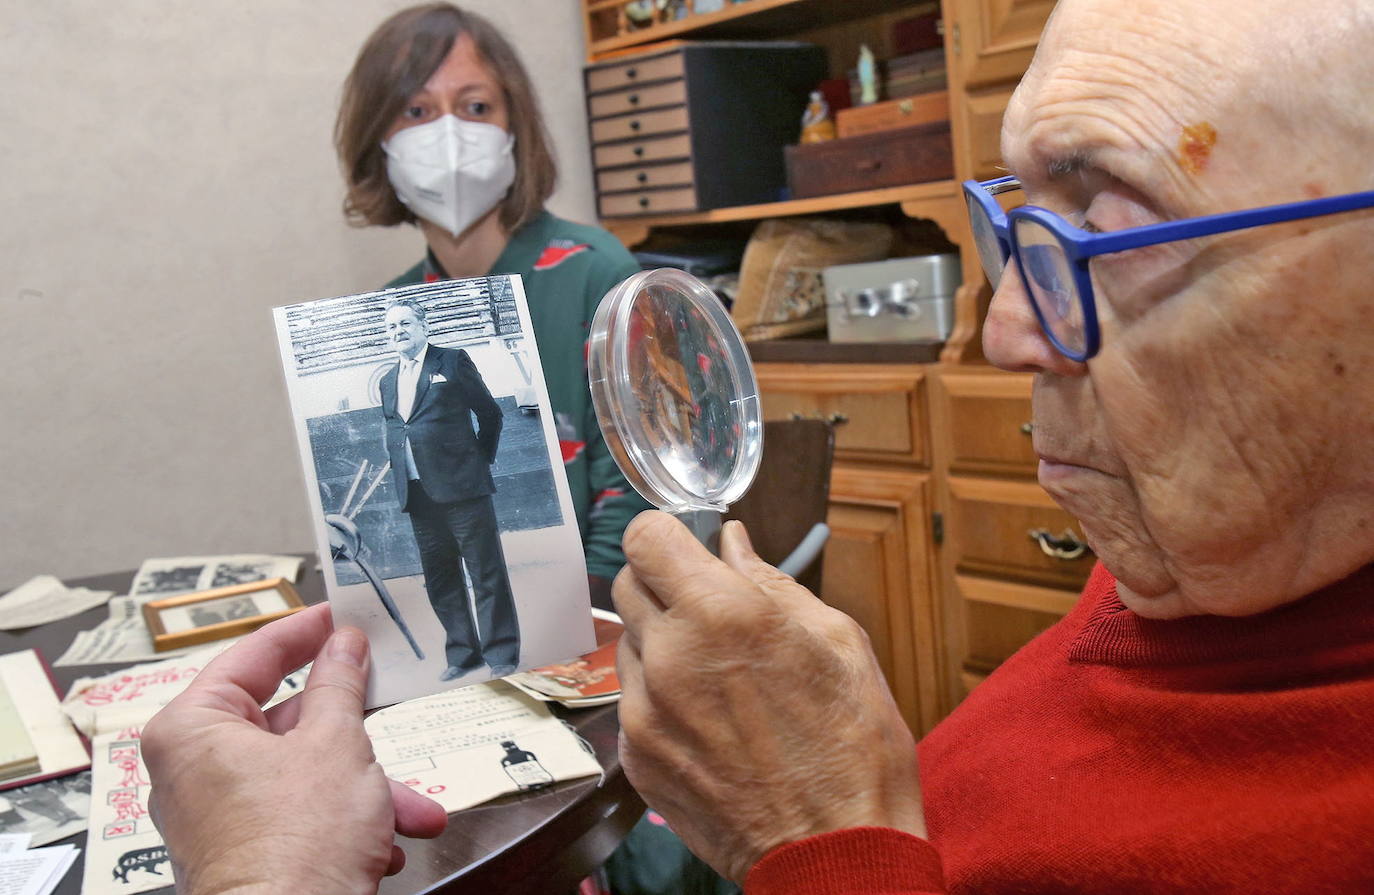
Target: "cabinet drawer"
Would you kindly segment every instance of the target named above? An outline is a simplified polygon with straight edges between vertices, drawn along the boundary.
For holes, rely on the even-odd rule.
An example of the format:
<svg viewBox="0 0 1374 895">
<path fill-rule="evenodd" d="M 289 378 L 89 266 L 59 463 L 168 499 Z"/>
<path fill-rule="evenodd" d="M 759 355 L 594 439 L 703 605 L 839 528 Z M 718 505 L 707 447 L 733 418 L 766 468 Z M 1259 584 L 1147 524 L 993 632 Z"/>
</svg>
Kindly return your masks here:
<svg viewBox="0 0 1374 895">
<path fill-rule="evenodd" d="M 951 476 L 949 482 L 951 516 L 947 544 L 955 548 L 954 562 L 958 571 L 1027 581 L 1068 589 L 1080 589 L 1096 560 L 1090 549 L 1085 548 L 1074 558 L 1069 550 L 1064 557 L 1048 555 L 1031 532 L 1042 531 L 1057 539 L 1068 532 L 1071 537 L 1082 543 L 1082 530 L 1075 519 L 1056 505 L 1047 493 L 1036 484 L 1028 482 L 970 479 Z"/>
<path fill-rule="evenodd" d="M 611 93 L 591 96 L 588 101 L 589 114 L 593 119 L 629 113 L 646 109 L 685 104 L 687 96 L 686 83 L 683 79 L 653 86 L 623 90 Z"/>
<path fill-rule="evenodd" d="M 595 93 L 655 81 L 682 77 L 684 70 L 682 53 L 672 53 L 666 55 L 637 59 L 614 65 L 610 65 L 588 69 L 586 79 L 588 93 Z"/>
<path fill-rule="evenodd" d="M 595 168 L 601 168 L 635 164 L 646 161 L 686 158 L 690 155 L 690 137 L 686 133 L 676 136 L 594 147 L 593 152 Z"/>
<path fill-rule="evenodd" d="M 599 200 L 600 216 L 607 217 L 628 216 L 642 214 L 688 211 L 696 210 L 697 202 L 695 189 L 689 186 L 684 188 L 657 190 L 601 196 Z"/>
<path fill-rule="evenodd" d="M 842 458 L 900 461 L 928 465 L 926 408 L 922 371 L 864 365 L 762 364 L 757 367 L 764 419 L 821 418 L 834 422 L 836 454 Z"/>
<path fill-rule="evenodd" d="M 1055 614 L 966 601 L 963 606 L 968 645 L 961 671 L 985 675 L 993 670 L 1035 637 L 1059 621 L 1061 616 Z"/>
<path fill-rule="evenodd" d="M 693 171 L 691 162 L 679 162 L 600 172 L 597 176 L 597 190 L 602 193 L 633 190 L 651 187 L 668 186 L 685 186 L 693 183 Z"/>
<path fill-rule="evenodd" d="M 1007 474 L 1034 477 L 1038 463 L 1032 444 L 1031 413 L 1032 376 L 1028 374 L 956 374 L 943 374 L 940 379 L 945 421 L 943 435 L 946 439 L 951 469 L 956 472 Z"/>
<path fill-rule="evenodd" d="M 671 109 L 596 120 L 591 123 L 591 136 L 594 144 L 658 134 L 688 130 L 688 114 L 685 106 Z"/>
</svg>

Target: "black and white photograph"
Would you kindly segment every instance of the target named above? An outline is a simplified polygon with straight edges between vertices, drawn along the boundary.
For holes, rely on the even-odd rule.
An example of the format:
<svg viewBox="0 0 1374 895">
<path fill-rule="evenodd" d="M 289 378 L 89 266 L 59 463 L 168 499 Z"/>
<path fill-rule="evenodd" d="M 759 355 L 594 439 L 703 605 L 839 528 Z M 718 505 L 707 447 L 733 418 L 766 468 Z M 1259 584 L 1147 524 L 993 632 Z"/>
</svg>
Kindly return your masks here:
<svg viewBox="0 0 1374 895">
<path fill-rule="evenodd" d="M 32 835 L 30 847 L 45 845 L 86 829 L 91 789 L 91 772 L 86 770 L 68 776 L 47 780 L 0 792 L 0 833 L 27 833 Z"/>
<path fill-rule="evenodd" d="M 355 624 L 366 631 L 373 651 L 368 705 L 382 705 L 497 677 L 580 654 L 594 647 L 584 557 L 520 279 L 502 276 L 440 282 L 286 306 L 274 313 L 321 557 L 336 624 Z"/>
<path fill-rule="evenodd" d="M 254 592 L 168 607 L 159 611 L 165 634 L 177 634 L 199 628 L 286 611 L 291 607 L 281 592 L 273 589 L 266 589 Z"/>
</svg>

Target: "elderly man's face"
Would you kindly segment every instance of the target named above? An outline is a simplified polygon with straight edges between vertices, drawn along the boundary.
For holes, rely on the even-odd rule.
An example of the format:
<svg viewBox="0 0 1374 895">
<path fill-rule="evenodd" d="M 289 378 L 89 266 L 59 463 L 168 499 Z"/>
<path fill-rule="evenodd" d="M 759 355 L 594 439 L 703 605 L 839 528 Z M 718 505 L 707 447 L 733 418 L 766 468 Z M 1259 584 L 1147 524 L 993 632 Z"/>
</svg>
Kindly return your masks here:
<svg viewBox="0 0 1374 895">
<path fill-rule="evenodd" d="M 388 343 L 401 356 L 408 359 L 416 357 L 426 344 L 428 328 L 424 322 L 420 320 L 413 310 L 404 306 L 397 306 L 388 310 L 385 319 L 385 330 Z"/>
<path fill-rule="evenodd" d="M 1374 254 L 1374 215 L 1359 212 L 1102 256 L 1090 264 L 1104 339 L 1100 354 L 1084 366 L 1059 355 L 1041 335 L 1018 276 L 1010 271 L 998 287 L 984 332 L 987 356 L 1003 368 L 1037 371 L 1034 436 L 1043 487 L 1082 521 L 1089 542 L 1121 583 L 1121 596 L 1134 611 L 1159 618 L 1194 613 L 1245 614 L 1271 608 L 1341 577 L 1374 557 Z M 1166 220 L 1374 188 L 1374 116 L 1360 86 L 1374 83 L 1370 15 L 1335 0 L 1304 8 L 1302 28 L 1286 27 L 1292 8 L 1275 0 L 1061 0 L 1035 61 L 1007 111 L 1003 137 L 1005 163 L 1024 183 L 1027 202 L 1047 207 L 1079 225 L 1109 231 Z"/>
</svg>

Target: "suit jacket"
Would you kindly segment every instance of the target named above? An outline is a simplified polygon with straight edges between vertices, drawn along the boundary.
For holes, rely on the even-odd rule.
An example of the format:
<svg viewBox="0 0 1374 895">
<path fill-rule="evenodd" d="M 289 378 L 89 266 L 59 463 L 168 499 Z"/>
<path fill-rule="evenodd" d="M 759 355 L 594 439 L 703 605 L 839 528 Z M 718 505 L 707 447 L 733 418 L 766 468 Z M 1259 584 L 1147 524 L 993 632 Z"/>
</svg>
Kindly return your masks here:
<svg viewBox="0 0 1374 895">
<path fill-rule="evenodd" d="M 430 343 L 417 381 L 415 401 L 408 421 L 401 418 L 397 411 L 399 363 L 382 376 L 380 389 L 393 482 L 402 511 L 407 509 L 408 479 L 404 444 L 409 437 L 417 471 L 427 494 L 437 502 L 450 502 L 493 494 L 495 490 L 489 467 L 495 458 L 504 415 L 466 351 L 439 347 Z M 474 431 L 473 415 L 479 425 Z"/>
</svg>

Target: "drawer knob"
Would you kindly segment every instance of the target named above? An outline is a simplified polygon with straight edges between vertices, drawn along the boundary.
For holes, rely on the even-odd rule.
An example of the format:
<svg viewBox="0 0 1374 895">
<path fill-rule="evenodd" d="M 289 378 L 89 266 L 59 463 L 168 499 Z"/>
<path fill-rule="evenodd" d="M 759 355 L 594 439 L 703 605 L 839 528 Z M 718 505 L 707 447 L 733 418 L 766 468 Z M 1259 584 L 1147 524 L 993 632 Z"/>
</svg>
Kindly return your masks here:
<svg viewBox="0 0 1374 895">
<path fill-rule="evenodd" d="M 1077 537 L 1071 529 L 1066 529 L 1057 537 L 1053 536 L 1047 529 L 1033 529 L 1028 532 L 1028 537 L 1037 542 L 1041 550 L 1045 555 L 1058 560 L 1067 561 L 1076 560 L 1091 552 L 1089 546 Z"/>
<path fill-rule="evenodd" d="M 629 104 L 633 106 L 638 104 L 640 102 L 640 98 L 638 94 L 630 94 L 628 97 Z"/>
<path fill-rule="evenodd" d="M 650 203 L 650 199 L 646 196 L 642 196 L 638 199 L 638 203 L 641 208 L 648 208 Z"/>
<path fill-rule="evenodd" d="M 1027 436 L 1033 435 L 1033 424 L 1030 422 L 1023 422 L 1019 428 L 1020 433 Z"/>
<path fill-rule="evenodd" d="M 641 128 L 641 122 L 638 120 L 634 120 L 630 122 L 630 130 L 638 132 Z"/>
<path fill-rule="evenodd" d="M 637 157 L 642 157 L 645 151 L 643 146 L 636 146 L 633 150 L 633 154 Z"/>
<path fill-rule="evenodd" d="M 793 421 L 798 421 L 806 419 L 812 419 L 824 421 L 833 426 L 837 426 L 845 424 L 849 421 L 849 417 L 842 413 L 820 414 L 806 415 L 799 412 L 793 412 L 790 417 Z"/>
<path fill-rule="evenodd" d="M 642 184 L 647 183 L 648 177 L 647 172 L 642 171 L 637 173 L 636 179 L 638 183 Z"/>
<path fill-rule="evenodd" d="M 637 68 L 632 67 L 625 70 L 625 76 L 629 79 L 633 79 L 637 77 Z"/>
</svg>

